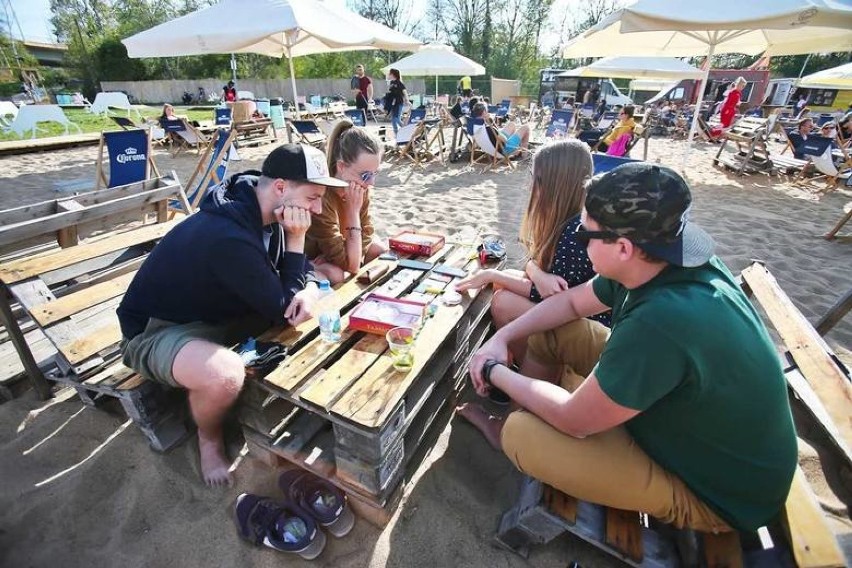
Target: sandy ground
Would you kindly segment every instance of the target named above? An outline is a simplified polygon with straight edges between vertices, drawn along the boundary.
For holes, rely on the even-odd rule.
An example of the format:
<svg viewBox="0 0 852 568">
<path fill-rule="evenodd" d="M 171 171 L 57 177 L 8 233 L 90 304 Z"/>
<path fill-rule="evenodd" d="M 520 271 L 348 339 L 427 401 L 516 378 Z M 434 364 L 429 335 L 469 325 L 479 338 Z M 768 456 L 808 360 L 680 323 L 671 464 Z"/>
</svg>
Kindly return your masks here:
<svg viewBox="0 0 852 568">
<path fill-rule="evenodd" d="M 229 490 L 208 490 L 199 483 L 195 443 L 187 443 L 163 456 L 150 451 L 142 437 L 119 411 L 90 410 L 68 393 L 45 405 L 29 393 L 0 407 L 0 566 L 237 566 L 299 565 L 302 561 L 268 550 L 255 549 L 238 539 L 233 528 L 231 502 L 242 491 L 275 494 L 275 472 L 248 457 L 239 465 L 237 486 Z M 315 566 L 517 566 L 564 567 L 573 559 L 586 566 L 617 566 L 621 564 L 567 535 L 534 550 L 528 562 L 490 544 L 500 515 L 513 504 L 520 475 L 463 420 L 456 418 L 445 428 L 410 484 L 403 505 L 383 531 L 360 520 L 350 536 L 330 544 Z M 710 164 L 717 147 L 698 143 L 685 169 L 695 197 L 693 215 L 718 241 L 718 253 L 733 271 L 741 270 L 753 259 L 763 260 L 808 319 L 815 322 L 852 283 L 852 245 L 849 238 L 828 242 L 819 237 L 837 221 L 852 195 L 838 190 L 818 200 L 813 191 L 798 189 L 785 177 L 758 175 L 739 178 Z M 465 226 L 502 234 L 511 245 L 511 263 L 519 265 L 523 257 L 515 239 L 527 197 L 527 166 L 483 174 L 460 165 L 434 164 L 414 172 L 406 184 L 410 166 L 384 163 L 373 198 L 378 231 L 384 237 L 408 226 L 451 234 Z M 83 187 L 94 178 L 95 147 L 0 158 L 0 209 L 58 197 L 57 187 Z M 648 159 L 681 168 L 684 143 L 653 139 Z M 821 480 L 814 451 L 803 446 L 801 459 L 825 503 L 845 512 Z M 160 150 L 155 157 L 161 171 L 175 170 L 186 180 L 198 159 L 193 153 L 172 158 Z M 852 318 L 845 319 L 826 338 L 848 363 L 852 339 Z M 271 146 L 241 150 L 242 161 L 233 163 L 231 172 L 258 167 Z M 851 523 L 838 520 L 833 523 L 838 533 L 852 534 Z"/>
</svg>

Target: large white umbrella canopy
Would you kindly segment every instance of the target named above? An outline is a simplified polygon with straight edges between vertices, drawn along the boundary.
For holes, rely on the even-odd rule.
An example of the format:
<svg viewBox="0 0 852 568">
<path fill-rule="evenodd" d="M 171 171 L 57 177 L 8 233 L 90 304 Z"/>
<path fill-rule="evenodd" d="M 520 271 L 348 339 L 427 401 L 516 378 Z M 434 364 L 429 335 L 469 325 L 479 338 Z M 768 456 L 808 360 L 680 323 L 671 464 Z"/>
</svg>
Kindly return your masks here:
<svg viewBox="0 0 852 568">
<path fill-rule="evenodd" d="M 576 68 L 562 73 L 558 76 L 577 77 L 597 77 L 635 79 L 647 78 L 668 80 L 679 79 L 700 79 L 704 72 L 680 59 L 669 57 L 626 57 L 609 57 L 601 59 L 589 65 Z"/>
<path fill-rule="evenodd" d="M 317 0 L 223 0 L 217 4 L 172 20 L 122 40 L 131 58 L 179 56 L 225 53 L 255 53 L 275 57 L 285 56 L 289 59 L 292 85 L 295 100 L 296 90 L 292 58 L 305 55 L 338 51 L 385 49 L 402 51 L 415 50 L 422 44 L 419 40 L 347 11 Z"/>
<path fill-rule="evenodd" d="M 830 89 L 852 89 L 852 63 L 848 63 L 843 65 L 811 74 L 804 77 L 799 81 L 798 86 L 805 88 Z"/>
<path fill-rule="evenodd" d="M 453 47 L 447 45 L 430 43 L 422 46 L 418 51 L 397 61 L 383 68 L 386 75 L 392 67 L 399 70 L 401 75 L 418 76 L 436 76 L 436 97 L 437 93 L 437 77 L 451 75 L 471 76 L 484 75 L 486 71 L 484 66 L 460 54 L 456 53 Z"/>
<path fill-rule="evenodd" d="M 852 3 L 839 0 L 717 0 L 711 2 L 678 2 L 671 0 L 641 0 L 612 14 L 588 30 L 569 41 L 561 54 L 566 58 L 611 56 L 629 54 L 635 56 L 711 56 L 717 53 L 733 53 L 779 55 L 852 50 Z M 705 91 L 709 69 L 707 65 L 699 91 L 699 98 Z M 696 129 L 698 113 L 696 111 L 689 137 L 690 142 Z"/>
</svg>

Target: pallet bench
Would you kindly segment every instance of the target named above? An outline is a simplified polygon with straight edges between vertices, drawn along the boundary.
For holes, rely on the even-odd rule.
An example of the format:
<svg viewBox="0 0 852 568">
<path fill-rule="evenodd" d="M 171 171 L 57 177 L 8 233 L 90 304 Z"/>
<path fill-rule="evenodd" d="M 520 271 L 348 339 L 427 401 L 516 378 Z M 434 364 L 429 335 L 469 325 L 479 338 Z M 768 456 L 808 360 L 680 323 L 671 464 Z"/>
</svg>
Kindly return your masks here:
<svg viewBox="0 0 852 568">
<path fill-rule="evenodd" d="M 483 290 L 465 297 L 460 306 L 440 306 L 434 316 L 426 319 L 415 345 L 414 367 L 406 373 L 393 370 L 384 336 L 346 330 L 340 343 L 328 345 L 317 336 L 315 319 L 298 327 L 271 332 L 265 337 L 288 345 L 290 354 L 275 370 L 262 379 L 248 381 L 241 399 L 239 415 L 250 451 L 272 466 L 283 460 L 309 470 L 345 490 L 361 515 L 371 522 L 384 527 L 401 499 L 405 479 L 417 466 L 430 445 L 428 441 L 450 417 L 452 401 L 463 386 L 468 360 L 489 332 L 491 291 Z M 404 297 L 413 289 L 423 285 L 429 274 L 396 266 L 396 262 L 376 260 L 362 271 L 387 263 L 388 272 L 373 284 L 360 284 L 353 278 L 336 291 L 333 302 L 341 310 L 345 329 L 349 310 L 369 291 L 392 297 Z M 472 250 L 466 246 L 447 246 L 429 260 L 472 269 L 478 261 L 470 259 Z M 433 280 L 427 285 L 430 289 L 449 285 Z"/>
<path fill-rule="evenodd" d="M 542 544 L 568 532 L 619 558 L 631 566 L 669 568 L 681 566 L 738 567 L 843 568 L 852 558 L 844 555 L 801 468 L 797 468 L 784 510 L 774 522 L 754 533 L 727 533 L 715 535 L 675 529 L 643 514 L 609 508 L 575 499 L 530 477 L 524 478 L 517 504 L 502 516 L 495 538 L 497 544 L 525 556 L 533 544 Z M 837 460 L 831 464 L 823 463 L 823 469 L 840 468 L 852 479 L 852 384 L 849 372 L 837 360 L 819 335 L 829 330 L 852 308 L 852 293 L 846 295 L 817 325 L 818 333 L 792 303 L 766 268 L 755 262 L 742 272 L 743 287 L 766 313 L 766 319 L 778 332 L 786 348 L 782 356 L 788 363 L 785 370 L 798 429 L 805 428 L 801 420 L 810 419 L 822 436 L 820 442 Z"/>
<path fill-rule="evenodd" d="M 51 396 L 53 382 L 68 384 L 74 388 L 84 403 L 92 405 L 104 395 L 118 399 L 127 413 L 146 434 L 155 449 L 166 450 L 186 435 L 182 411 L 173 402 L 178 394 L 143 380 L 120 363 L 119 344 L 122 337 L 115 310 L 134 275 L 154 246 L 180 219 L 168 221 L 168 200 L 187 201 L 179 182 L 171 176 L 75 197 L 78 207 L 0 228 L 0 243 L 23 242 L 46 235 L 75 235 L 73 240 L 65 240 L 66 247 L 22 255 L 0 263 L 0 304 L 3 322 L 34 386 L 43 397 Z M 157 222 L 93 238 L 85 243 L 76 243 L 81 223 L 108 221 L 114 212 L 120 219 L 130 212 L 142 221 L 150 210 Z M 38 366 L 24 337 L 16 312 L 24 315 L 42 332 L 55 351 L 51 367 L 45 371 Z M 19 305 L 13 310 L 13 301 Z"/>
<path fill-rule="evenodd" d="M 232 131 L 236 134 L 235 142 L 238 147 L 244 147 L 276 142 L 277 137 L 272 119 L 264 118 L 232 123 Z"/>
</svg>

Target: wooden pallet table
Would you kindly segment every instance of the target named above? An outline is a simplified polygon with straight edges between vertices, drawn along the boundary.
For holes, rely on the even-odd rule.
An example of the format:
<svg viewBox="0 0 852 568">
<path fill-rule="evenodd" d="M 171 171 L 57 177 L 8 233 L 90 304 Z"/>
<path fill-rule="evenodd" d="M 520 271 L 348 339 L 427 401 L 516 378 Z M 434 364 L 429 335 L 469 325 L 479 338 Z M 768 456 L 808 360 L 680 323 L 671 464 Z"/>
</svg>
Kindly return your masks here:
<svg viewBox="0 0 852 568">
<path fill-rule="evenodd" d="M 293 329 L 271 332 L 265 339 L 273 338 L 290 346 L 290 355 L 272 372 L 261 380 L 249 381 L 241 403 L 240 417 L 250 449 L 270 464 L 280 458 L 305 468 L 346 490 L 364 517 L 376 524 L 385 525 L 400 499 L 406 470 L 415 468 L 434 424 L 444 423 L 451 408 L 448 404 L 464 385 L 468 360 L 490 331 L 490 289 L 466 294 L 459 306 L 440 305 L 435 314 L 425 320 L 415 342 L 413 369 L 403 372 L 394 370 L 384 336 L 346 329 L 339 344 L 328 344 L 319 339 L 314 321 Z M 333 302 L 341 309 L 345 329 L 350 311 L 365 294 L 374 292 L 393 297 L 437 297 L 423 290 L 447 287 L 452 284 L 431 279 L 429 272 L 400 268 L 393 262 L 378 260 L 364 269 L 387 262 L 389 270 L 384 278 L 367 286 L 351 280 L 337 290 Z M 451 245 L 428 260 L 470 269 L 478 268 L 478 260 L 471 260 L 471 248 Z M 277 412 L 269 412 L 271 402 L 281 402 Z"/>
<path fill-rule="evenodd" d="M 746 117 L 737 122 L 724 136 L 724 140 L 713 161 L 714 165 L 723 165 L 732 169 L 739 175 L 764 171 L 768 173 L 772 172 L 772 164 L 767 146 L 767 120 L 750 117 Z M 735 153 L 723 153 L 729 142 L 733 142 L 737 149 Z"/>
</svg>

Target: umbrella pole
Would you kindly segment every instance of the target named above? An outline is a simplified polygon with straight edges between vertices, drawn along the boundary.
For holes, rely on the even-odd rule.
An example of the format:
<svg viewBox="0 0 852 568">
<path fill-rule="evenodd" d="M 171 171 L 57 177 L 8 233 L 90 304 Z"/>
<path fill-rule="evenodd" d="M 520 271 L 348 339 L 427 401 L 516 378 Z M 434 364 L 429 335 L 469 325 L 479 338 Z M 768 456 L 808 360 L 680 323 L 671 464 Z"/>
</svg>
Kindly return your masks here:
<svg viewBox="0 0 852 568">
<path fill-rule="evenodd" d="M 702 78 L 696 100 L 695 108 L 686 146 L 683 155 L 682 171 L 686 173 L 688 159 L 692 146 L 694 137 L 697 130 L 698 120 L 702 105 L 704 92 L 708 81 L 710 69 L 712 64 L 711 59 L 714 52 L 718 36 L 718 32 L 713 32 L 709 45 L 707 57 L 707 65 Z"/>
<path fill-rule="evenodd" d="M 438 94 L 438 75 L 436 75 L 435 78 L 435 94 L 437 100 Z"/>
<path fill-rule="evenodd" d="M 288 59 L 291 81 L 294 103 L 295 110 L 297 119 L 301 120 L 300 108 L 299 110 L 298 101 L 293 62 L 290 49 L 288 46 L 286 55 Z"/>
</svg>

